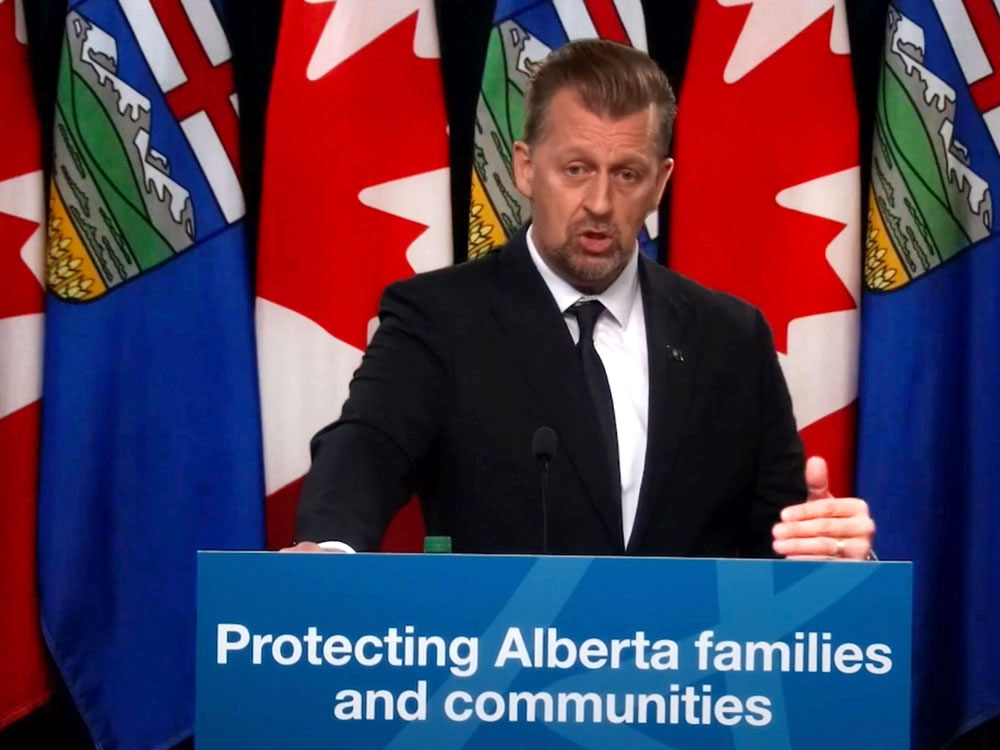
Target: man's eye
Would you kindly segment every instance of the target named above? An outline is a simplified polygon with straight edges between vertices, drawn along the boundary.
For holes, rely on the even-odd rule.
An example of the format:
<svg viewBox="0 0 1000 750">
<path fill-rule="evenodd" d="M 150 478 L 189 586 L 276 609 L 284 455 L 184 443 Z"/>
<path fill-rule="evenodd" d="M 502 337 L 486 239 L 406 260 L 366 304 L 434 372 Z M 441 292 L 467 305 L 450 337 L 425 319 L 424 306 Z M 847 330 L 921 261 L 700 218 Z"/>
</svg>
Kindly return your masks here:
<svg viewBox="0 0 1000 750">
<path fill-rule="evenodd" d="M 620 171 L 619 175 L 623 181 L 631 183 L 637 181 L 639 177 L 638 172 L 630 169 L 625 169 Z"/>
<path fill-rule="evenodd" d="M 585 170 L 583 166 L 578 164 L 570 164 L 565 169 L 566 173 L 570 176 L 579 176 L 583 175 Z"/>
</svg>

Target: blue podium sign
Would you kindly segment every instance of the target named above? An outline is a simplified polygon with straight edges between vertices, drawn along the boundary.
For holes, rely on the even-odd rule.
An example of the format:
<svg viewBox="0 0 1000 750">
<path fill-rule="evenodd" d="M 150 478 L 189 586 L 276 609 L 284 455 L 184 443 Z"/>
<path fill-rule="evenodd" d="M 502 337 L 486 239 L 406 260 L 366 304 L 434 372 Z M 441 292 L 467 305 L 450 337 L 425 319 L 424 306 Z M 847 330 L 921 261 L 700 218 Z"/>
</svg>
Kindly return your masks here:
<svg viewBox="0 0 1000 750">
<path fill-rule="evenodd" d="M 822 563 L 779 561 L 445 555 L 344 555 L 208 552 L 199 554 L 196 740 L 198 750 L 308 747 L 403 750 L 572 748 L 660 750 L 698 748 L 745 750 L 903 750 L 909 746 L 911 565 L 903 563 Z"/>
</svg>

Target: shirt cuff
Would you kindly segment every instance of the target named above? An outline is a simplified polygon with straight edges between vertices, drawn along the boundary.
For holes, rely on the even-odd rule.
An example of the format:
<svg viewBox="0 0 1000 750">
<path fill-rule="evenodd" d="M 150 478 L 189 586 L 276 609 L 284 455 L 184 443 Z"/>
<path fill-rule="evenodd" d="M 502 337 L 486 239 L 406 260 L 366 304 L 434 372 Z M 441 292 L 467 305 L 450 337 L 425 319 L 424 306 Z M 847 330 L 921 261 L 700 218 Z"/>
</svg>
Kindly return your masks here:
<svg viewBox="0 0 1000 750">
<path fill-rule="evenodd" d="M 318 543 L 319 547 L 325 550 L 337 551 L 350 554 L 356 553 L 356 550 L 350 545 L 344 542 L 338 541 L 326 541 Z"/>
</svg>

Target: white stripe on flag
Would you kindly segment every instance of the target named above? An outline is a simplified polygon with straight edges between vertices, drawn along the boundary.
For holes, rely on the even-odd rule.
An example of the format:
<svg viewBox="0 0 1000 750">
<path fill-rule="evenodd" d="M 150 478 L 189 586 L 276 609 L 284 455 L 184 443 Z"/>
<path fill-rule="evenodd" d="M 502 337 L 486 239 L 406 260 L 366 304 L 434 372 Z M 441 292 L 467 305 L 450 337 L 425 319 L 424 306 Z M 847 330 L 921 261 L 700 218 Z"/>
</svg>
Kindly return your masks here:
<svg viewBox="0 0 1000 750">
<path fill-rule="evenodd" d="M 187 82 L 187 77 L 177 57 L 149 0 L 118 0 L 133 31 L 145 58 L 151 69 L 162 91 L 166 93 Z"/>
<path fill-rule="evenodd" d="M 239 116 L 239 105 L 238 94 L 235 92 L 230 95 L 229 100 L 237 116 Z"/>
<path fill-rule="evenodd" d="M 189 142 L 228 223 L 232 223 L 243 217 L 245 212 L 244 198 L 237 174 L 206 112 L 202 111 L 195 114 L 181 122 L 181 126 Z"/>
<path fill-rule="evenodd" d="M 19 43 L 26 45 L 28 42 L 28 38 L 24 13 L 23 4 L 23 0 L 14 0 L 15 22 L 15 37 Z"/>
<path fill-rule="evenodd" d="M 43 332 L 44 316 L 41 312 L 0 318 L 0 380 L 0 419 L 40 399 L 42 386 Z M 20 218 L 37 226 L 19 250 L 21 259 L 39 282 L 39 293 L 45 284 L 44 236 L 45 232 L 45 183 L 42 171 L 38 170 L 0 181 L 0 213 Z"/>
<path fill-rule="evenodd" d="M 347 397 L 352 374 L 361 363 L 363 352 L 336 338 L 316 322 L 297 312 L 259 296 L 256 301 L 256 331 L 263 440 L 265 491 L 269 495 L 305 474 L 310 467 L 309 441 L 324 425 L 338 416 Z"/>
<path fill-rule="evenodd" d="M 990 75 L 993 71 L 964 4 L 959 0 L 933 0 L 934 4 L 960 65 L 967 83 L 971 84 Z"/>
<path fill-rule="evenodd" d="M 573 40 L 577 39 L 598 38 L 598 33 L 582 0 L 553 0 L 553 4 L 562 25 L 569 39 Z"/>
<path fill-rule="evenodd" d="M 647 215 L 644 223 L 647 231 L 651 239 L 656 239 L 659 235 L 659 230 L 658 209 Z"/>
<path fill-rule="evenodd" d="M 1000 149 L 1000 106 L 984 113 L 983 118 L 994 141 L 999 151 Z"/>
<path fill-rule="evenodd" d="M 207 55 L 213 66 L 217 66 L 231 59 L 231 50 L 224 30 L 213 6 L 211 0 L 181 0 L 182 5 Z"/>
<path fill-rule="evenodd" d="M 0 373 L 0 420 L 39 399 L 42 394 L 42 370 L 44 330 L 44 316 L 41 312 L 0 318 L 0 358 L 5 364 Z"/>
<path fill-rule="evenodd" d="M 623 25 L 633 47 L 648 53 L 648 45 L 646 28 L 642 6 L 640 0 L 613 0 Z"/>
</svg>

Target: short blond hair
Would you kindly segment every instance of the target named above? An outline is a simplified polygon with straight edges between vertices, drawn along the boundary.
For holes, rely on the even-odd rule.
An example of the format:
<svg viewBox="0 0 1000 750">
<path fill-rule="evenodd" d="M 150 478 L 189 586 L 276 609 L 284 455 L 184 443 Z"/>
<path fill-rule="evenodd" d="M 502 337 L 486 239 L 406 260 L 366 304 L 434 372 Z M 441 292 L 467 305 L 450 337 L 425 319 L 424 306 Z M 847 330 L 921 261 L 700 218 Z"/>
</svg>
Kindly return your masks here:
<svg viewBox="0 0 1000 750">
<path fill-rule="evenodd" d="M 551 52 L 534 72 L 525 101 L 525 124 L 523 140 L 533 146 L 542 134 L 549 104 L 558 91 L 569 88 L 577 93 L 586 108 L 598 115 L 622 118 L 655 105 L 659 114 L 657 145 L 662 156 L 668 155 L 676 109 L 676 98 L 666 75 L 648 55 L 632 47 L 601 39 L 575 40 Z"/>
</svg>

